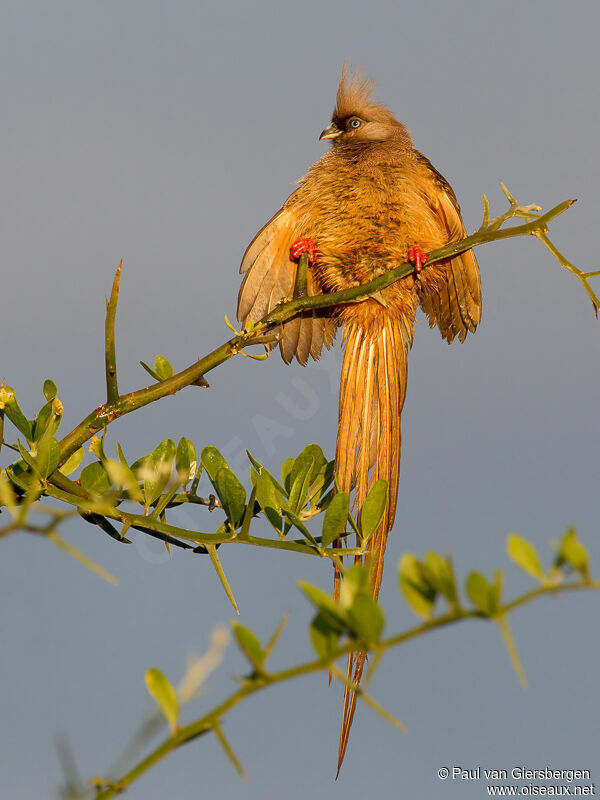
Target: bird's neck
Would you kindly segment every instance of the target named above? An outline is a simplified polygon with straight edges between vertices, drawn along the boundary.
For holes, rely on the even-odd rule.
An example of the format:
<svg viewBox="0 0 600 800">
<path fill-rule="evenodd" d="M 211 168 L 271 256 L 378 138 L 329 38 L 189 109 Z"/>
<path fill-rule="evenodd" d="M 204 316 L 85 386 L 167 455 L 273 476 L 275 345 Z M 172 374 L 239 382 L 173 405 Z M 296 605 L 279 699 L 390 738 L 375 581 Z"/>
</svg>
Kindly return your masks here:
<svg viewBox="0 0 600 800">
<path fill-rule="evenodd" d="M 396 136 L 380 141 L 358 142 L 339 142 L 332 148 L 332 156 L 351 161 L 361 165 L 373 165 L 380 163 L 396 162 L 400 160 L 410 160 L 414 158 L 414 148 L 410 139 L 407 140 L 403 137 Z"/>
</svg>

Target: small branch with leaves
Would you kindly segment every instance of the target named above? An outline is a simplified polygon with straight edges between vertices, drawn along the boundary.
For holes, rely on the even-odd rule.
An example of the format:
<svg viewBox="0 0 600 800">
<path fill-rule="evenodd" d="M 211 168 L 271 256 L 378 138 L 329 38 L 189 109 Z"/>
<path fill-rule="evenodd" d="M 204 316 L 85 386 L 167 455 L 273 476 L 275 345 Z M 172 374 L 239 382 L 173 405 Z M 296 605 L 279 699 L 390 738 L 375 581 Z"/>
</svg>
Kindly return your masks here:
<svg viewBox="0 0 600 800">
<path fill-rule="evenodd" d="M 117 458 L 108 458 L 103 448 L 107 429 L 113 420 L 189 386 L 208 386 L 204 374 L 257 343 L 265 348 L 265 358 L 277 338 L 280 325 L 299 313 L 363 300 L 413 273 L 413 264 L 405 263 L 362 286 L 331 294 L 308 296 L 301 290 L 258 322 L 247 327 L 206 356 L 176 374 L 168 359 L 158 355 L 152 367 L 140 362 L 157 382 L 123 396 L 118 391 L 115 333 L 115 323 L 121 273 L 120 264 L 107 303 L 105 339 L 106 400 L 60 441 L 56 437 L 64 412 L 53 381 L 44 381 L 45 403 L 32 421 L 22 413 L 13 388 L 0 385 L 0 444 L 15 452 L 19 458 L 0 475 L 0 503 L 9 510 L 12 520 L 0 530 L 0 536 L 20 530 L 34 531 L 25 520 L 44 495 L 68 506 L 121 544 L 131 542 L 125 534 L 134 530 L 164 541 L 166 545 L 208 554 L 234 607 L 235 601 L 216 552 L 219 545 L 237 543 L 315 555 L 339 562 L 339 555 L 362 553 L 368 538 L 363 531 L 361 548 L 332 549 L 330 531 L 359 530 L 343 497 L 333 499 L 331 466 L 317 448 L 285 461 L 280 482 L 250 455 L 252 488 L 248 503 L 243 485 L 215 448 L 203 448 L 198 464 L 193 444 L 188 440 L 160 442 L 151 453 L 129 463 L 117 442 Z M 484 195 L 484 216 L 479 230 L 471 236 L 430 253 L 425 267 L 480 244 L 523 235 L 535 235 L 582 283 L 597 313 L 600 305 L 589 280 L 600 272 L 585 272 L 572 265 L 548 239 L 548 224 L 571 206 L 573 201 L 564 201 L 543 215 L 537 205 L 520 205 L 502 184 L 510 208 L 495 219 L 490 219 L 488 202 Z M 213 534 L 184 528 L 169 523 L 168 512 L 184 503 L 222 509 L 226 517 Z M 277 533 L 275 539 L 250 535 L 251 521 L 263 514 Z M 219 500 L 198 496 L 197 487 L 204 468 Z M 91 438 L 90 450 L 98 459 L 82 468 L 76 481 L 68 477 L 80 467 L 84 457 L 83 444 Z M 5 439 L 5 416 L 24 439 L 10 442 Z M 324 528 L 318 533 L 310 530 L 309 520 L 325 511 Z M 56 532 L 56 517 L 51 517 L 47 538 L 64 547 Z M 385 491 L 381 486 L 371 502 L 378 513 Z M 523 219 L 523 224 L 505 227 L 510 219 Z M 299 533 L 301 538 L 289 539 L 291 529 Z M 80 561 L 86 557 L 72 549 Z"/>
<path fill-rule="evenodd" d="M 509 614 L 538 598 L 574 591 L 600 590 L 600 582 L 592 580 L 587 550 L 571 528 L 557 544 L 552 566 L 545 570 L 533 545 L 522 537 L 511 535 L 507 541 L 507 552 L 513 562 L 537 582 L 533 589 L 509 601 L 503 599 L 504 572 L 499 568 L 491 581 L 479 572 L 470 572 L 465 582 L 464 600 L 457 585 L 451 558 L 429 551 L 422 559 L 407 553 L 400 561 L 398 575 L 400 589 L 406 601 L 422 622 L 395 635 L 384 637 L 385 615 L 380 605 L 371 597 L 366 569 L 357 564 L 348 570 L 339 604 L 315 585 L 299 582 L 300 588 L 316 611 L 309 628 L 309 635 L 316 657 L 282 670 L 270 671 L 267 664 L 287 620 L 282 619 L 267 644 L 263 645 L 252 630 L 236 622 L 232 623 L 232 634 L 248 665 L 248 673 L 237 679 L 238 687 L 227 697 L 201 716 L 185 724 L 180 722 L 181 708 L 195 697 L 201 686 L 198 676 L 207 674 L 206 664 L 221 663 L 226 635 L 222 630 L 215 632 L 211 648 L 201 660 L 202 668 L 192 665 L 177 689 L 157 667 L 146 672 L 146 685 L 159 710 L 143 725 L 119 760 L 118 767 L 105 776 L 95 776 L 85 785 L 75 785 L 71 776 L 69 783 L 73 800 L 92 796 L 89 784 L 94 788 L 96 800 L 107 800 L 117 796 L 172 752 L 193 739 L 213 733 L 234 768 L 243 779 L 247 778 L 241 761 L 223 730 L 225 717 L 248 698 L 271 687 L 317 672 L 330 672 L 337 681 L 356 689 L 359 699 L 397 729 L 406 732 L 406 727 L 366 691 L 385 654 L 393 649 L 441 628 L 471 619 L 488 620 L 498 625 L 512 665 L 522 686 L 526 689 L 526 679 L 508 623 Z M 351 651 L 370 652 L 370 665 L 362 687 L 355 687 L 336 663 Z M 140 757 L 151 741 L 167 725 L 170 734 L 144 756 Z"/>
</svg>

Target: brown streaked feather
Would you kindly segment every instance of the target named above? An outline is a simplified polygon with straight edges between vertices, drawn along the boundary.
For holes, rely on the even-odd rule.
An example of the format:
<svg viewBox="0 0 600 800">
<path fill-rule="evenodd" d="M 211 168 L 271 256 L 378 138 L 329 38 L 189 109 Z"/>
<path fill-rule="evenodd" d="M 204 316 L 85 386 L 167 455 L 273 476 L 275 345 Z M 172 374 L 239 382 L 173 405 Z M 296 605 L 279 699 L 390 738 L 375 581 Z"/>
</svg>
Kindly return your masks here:
<svg viewBox="0 0 600 800">
<path fill-rule="evenodd" d="M 295 233 L 296 223 L 292 208 L 286 206 L 279 210 L 265 226 L 256 235 L 245 252 L 240 269 L 245 275 L 238 297 L 237 319 L 244 323 L 249 319 L 255 323 L 282 302 L 292 299 L 298 265 L 290 260 L 289 251 L 296 237 Z M 305 365 L 310 357 L 319 359 L 323 346 L 330 348 L 335 335 L 336 323 L 330 318 L 312 313 L 291 319 L 283 325 L 280 342 L 281 356 L 289 364 L 295 355 L 300 364 Z M 310 295 L 321 292 L 309 270 L 308 291 Z"/>
<path fill-rule="evenodd" d="M 419 286 L 421 307 L 428 317 L 431 327 L 437 324 L 443 337 L 450 343 L 456 335 L 462 343 L 465 339 L 468 331 L 474 332 L 481 317 L 481 290 L 479 270 L 473 250 L 469 250 L 455 257 L 430 268 L 435 274 L 436 279 L 424 282 L 425 289 Z M 440 221 L 442 229 L 446 229 L 449 242 L 457 241 L 467 236 L 458 203 L 453 190 L 445 179 L 422 153 L 416 152 L 418 163 L 426 168 L 433 182 L 434 191 L 428 195 L 428 200 Z"/>
<path fill-rule="evenodd" d="M 328 310 L 320 314 L 314 311 L 310 318 L 312 333 L 310 344 L 310 355 L 314 360 L 318 360 L 321 354 L 324 345 L 326 349 L 330 349 L 335 338 L 337 327 L 337 321 L 329 315 Z M 308 276 L 307 287 L 308 295 L 311 296 L 322 293 L 320 288 L 315 279 L 313 272 L 309 269 Z"/>
<path fill-rule="evenodd" d="M 290 363 L 297 351 L 300 332 L 301 322 L 300 318 L 295 317 L 284 324 L 280 342 L 280 347 L 281 355 L 285 363 Z"/>
<path fill-rule="evenodd" d="M 256 234 L 246 249 L 240 267 L 240 273 L 244 273 L 248 271 L 257 258 L 261 251 L 285 228 L 289 228 L 291 224 L 291 216 L 288 210 L 283 206 Z"/>
<path fill-rule="evenodd" d="M 256 322 L 285 298 L 291 296 L 297 267 L 289 258 L 289 247 L 292 241 L 291 215 L 282 208 L 254 238 L 245 253 L 240 268 L 240 272 L 246 273 L 239 292 L 237 315 L 239 321 L 244 322 L 248 319 Z"/>
<path fill-rule="evenodd" d="M 355 490 L 354 501 L 359 511 L 370 488 L 377 479 L 388 480 L 389 489 L 388 503 L 382 522 L 371 538 L 365 561 L 371 576 L 372 595 L 376 600 L 380 590 L 386 541 L 394 520 L 398 487 L 401 440 L 400 419 L 406 391 L 408 342 L 405 331 L 405 322 L 395 309 L 386 309 L 373 303 L 371 307 L 371 324 L 368 329 L 353 323 L 347 326 L 340 395 L 338 438 L 336 450 L 336 472 L 341 490 L 349 492 Z M 338 761 L 338 773 L 344 758 L 357 702 L 356 692 L 346 686 L 344 697 Z M 349 654 L 347 674 L 357 685 L 360 681 L 366 658 L 366 653 Z M 362 561 L 359 555 L 355 560 Z"/>
</svg>

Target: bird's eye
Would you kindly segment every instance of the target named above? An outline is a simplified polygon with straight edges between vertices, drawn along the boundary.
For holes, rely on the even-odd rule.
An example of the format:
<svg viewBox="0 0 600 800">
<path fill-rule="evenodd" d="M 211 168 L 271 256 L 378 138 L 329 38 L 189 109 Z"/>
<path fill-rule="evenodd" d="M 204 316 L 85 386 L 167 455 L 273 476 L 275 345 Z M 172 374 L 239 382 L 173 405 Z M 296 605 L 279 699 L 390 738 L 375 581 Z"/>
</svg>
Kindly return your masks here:
<svg viewBox="0 0 600 800">
<path fill-rule="evenodd" d="M 350 128 L 355 129 L 359 128 L 362 124 L 360 119 L 356 118 L 353 118 L 349 120 L 349 124 Z"/>
</svg>

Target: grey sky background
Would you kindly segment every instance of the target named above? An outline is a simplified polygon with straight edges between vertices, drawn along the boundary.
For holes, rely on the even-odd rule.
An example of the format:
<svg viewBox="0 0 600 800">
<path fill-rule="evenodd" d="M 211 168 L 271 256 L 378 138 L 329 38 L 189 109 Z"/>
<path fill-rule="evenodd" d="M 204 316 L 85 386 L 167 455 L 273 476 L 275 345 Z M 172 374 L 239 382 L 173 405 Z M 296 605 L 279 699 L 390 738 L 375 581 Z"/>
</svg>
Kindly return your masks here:
<svg viewBox="0 0 600 800">
<path fill-rule="evenodd" d="M 162 353 L 180 368 L 228 338 L 223 315 L 234 319 L 240 257 L 251 237 L 282 203 L 303 171 L 325 151 L 317 136 L 330 117 L 342 62 L 360 63 L 378 83 L 377 95 L 408 125 L 416 144 L 454 185 L 469 231 L 480 224 L 482 191 L 499 214 L 505 207 L 500 178 L 521 201 L 550 206 L 573 196 L 580 202 L 551 228 L 554 241 L 581 268 L 598 268 L 598 5 L 593 2 L 313 2 L 59 2 L 2 3 L 0 91 L 2 96 L 0 225 L 2 357 L 0 371 L 30 417 L 40 408 L 43 378 L 54 378 L 65 406 L 64 433 L 103 400 L 103 302 L 119 259 L 125 260 L 116 337 L 121 389 L 126 392 L 148 383 L 138 362 Z M 551 540 L 575 523 L 598 565 L 599 326 L 583 288 L 536 241 L 520 239 L 479 248 L 485 315 L 475 336 L 449 347 L 421 320 L 411 352 L 397 521 L 389 542 L 382 599 L 391 633 L 415 622 L 396 589 L 396 565 L 402 552 L 451 551 L 459 574 L 506 565 L 509 596 L 532 585 L 505 559 L 505 536 L 514 530 L 533 540 L 548 564 Z M 371 691 L 408 725 L 409 735 L 399 734 L 366 708 L 360 708 L 342 775 L 333 783 L 342 693 L 320 676 L 279 687 L 249 701 L 226 719 L 226 731 L 251 777 L 243 784 L 211 737 L 189 744 L 136 783 L 127 797 L 155 800 L 166 798 L 364 797 L 484 798 L 486 782 L 439 781 L 437 768 L 590 768 L 599 784 L 598 597 L 584 594 L 540 600 L 510 618 L 531 687 L 521 691 L 495 628 L 475 622 L 432 634 L 388 655 Z M 67 538 L 119 577 L 119 587 L 108 586 L 47 542 L 20 533 L 1 542 L 0 798 L 55 798 L 61 777 L 54 746 L 56 734 L 67 734 L 84 777 L 106 771 L 152 704 L 143 684 L 144 670 L 154 664 L 178 681 L 188 653 L 206 648 L 213 625 L 230 620 L 232 612 L 208 561 L 175 552 L 171 560 L 146 539 L 123 548 L 81 521 L 66 528 Z M 112 452 L 118 439 L 132 461 L 166 437 L 217 445 L 246 476 L 245 447 L 273 469 L 313 440 L 334 456 L 340 343 L 315 367 L 235 359 L 210 375 L 211 390 L 188 390 L 112 425 L 107 441 Z M 310 656 L 306 628 L 312 612 L 294 584 L 300 578 L 330 588 L 330 569 L 315 560 L 229 546 L 219 551 L 246 623 L 266 639 L 284 610 L 292 614 L 275 660 L 280 667 Z M 183 718 L 191 719 L 222 698 L 244 666 L 231 644 L 222 669 Z M 202 508 L 183 513 L 182 521 L 210 532 L 219 521 Z"/>
</svg>

